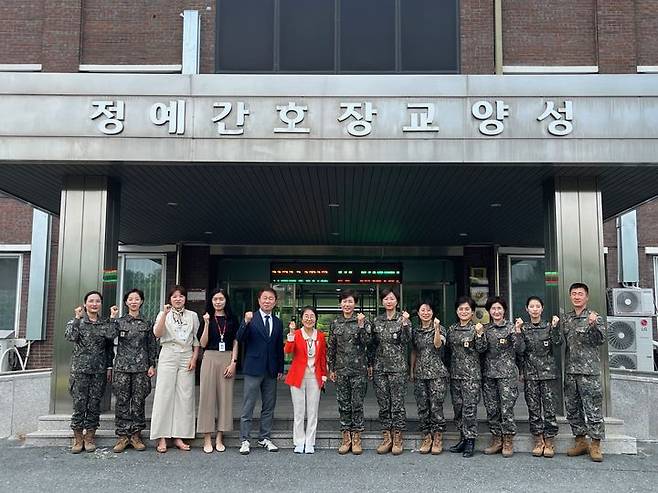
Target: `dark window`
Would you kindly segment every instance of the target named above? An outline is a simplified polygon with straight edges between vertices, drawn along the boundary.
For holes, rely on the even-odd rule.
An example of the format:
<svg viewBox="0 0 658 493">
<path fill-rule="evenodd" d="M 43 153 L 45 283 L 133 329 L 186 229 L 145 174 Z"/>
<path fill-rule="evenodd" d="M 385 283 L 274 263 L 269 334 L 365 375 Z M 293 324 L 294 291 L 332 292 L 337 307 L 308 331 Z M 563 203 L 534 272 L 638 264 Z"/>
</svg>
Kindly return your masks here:
<svg viewBox="0 0 658 493">
<path fill-rule="evenodd" d="M 378 71 L 395 71 L 395 0 L 341 0 L 340 5 L 340 71 L 357 71 L 361 72 Z"/>
<path fill-rule="evenodd" d="M 334 37 L 335 19 L 334 12 L 335 0 L 280 0 L 279 20 L 280 18 L 279 39 L 280 58 L 279 67 L 281 71 L 334 71 Z"/>
<path fill-rule="evenodd" d="M 458 67 L 457 58 L 457 2 L 453 0 L 401 0 L 401 71 L 456 71 Z"/>
<path fill-rule="evenodd" d="M 274 68 L 274 0 L 219 0 L 218 4 L 217 23 L 217 67 L 219 71 L 243 71 L 247 72 L 260 71 L 272 72 Z"/>
</svg>

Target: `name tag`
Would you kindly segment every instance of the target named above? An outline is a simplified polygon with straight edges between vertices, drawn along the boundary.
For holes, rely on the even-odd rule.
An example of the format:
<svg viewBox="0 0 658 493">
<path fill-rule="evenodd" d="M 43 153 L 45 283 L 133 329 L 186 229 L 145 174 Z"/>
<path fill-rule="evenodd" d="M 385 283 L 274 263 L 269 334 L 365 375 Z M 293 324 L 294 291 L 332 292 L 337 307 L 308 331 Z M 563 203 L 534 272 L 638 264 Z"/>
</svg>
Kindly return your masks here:
<svg viewBox="0 0 658 493">
<path fill-rule="evenodd" d="M 469 348 L 470 346 L 470 345 L 469 341 L 464 341 L 463 345 L 464 345 L 465 348 Z"/>
<path fill-rule="evenodd" d="M 220 342 L 218 345 L 218 350 L 221 351 L 226 351 L 226 344 L 224 342 Z"/>
<path fill-rule="evenodd" d="M 501 345 L 505 345 L 507 343 L 507 339 L 503 338 L 501 338 L 500 337 L 499 342 Z"/>
<path fill-rule="evenodd" d="M 127 331 L 122 331 L 124 330 L 120 331 L 119 337 L 123 338 L 127 336 Z"/>
</svg>

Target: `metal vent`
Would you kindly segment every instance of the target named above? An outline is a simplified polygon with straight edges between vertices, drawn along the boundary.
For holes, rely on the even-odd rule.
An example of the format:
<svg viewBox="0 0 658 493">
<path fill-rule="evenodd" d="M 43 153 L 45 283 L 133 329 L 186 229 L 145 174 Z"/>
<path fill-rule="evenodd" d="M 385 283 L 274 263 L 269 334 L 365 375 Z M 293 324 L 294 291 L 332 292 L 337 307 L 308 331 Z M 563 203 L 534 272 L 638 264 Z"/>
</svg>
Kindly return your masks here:
<svg viewBox="0 0 658 493">
<path fill-rule="evenodd" d="M 641 304 L 640 292 L 637 293 L 631 290 L 620 290 L 616 295 L 616 305 L 619 312 L 634 313 L 638 311 Z"/>
<path fill-rule="evenodd" d="M 618 350 L 627 350 L 635 343 L 635 334 L 634 327 L 628 322 L 616 321 L 609 324 L 608 329 L 608 341 L 611 349 Z"/>
<path fill-rule="evenodd" d="M 624 369 L 634 370 L 637 369 L 637 363 L 636 359 L 634 355 L 622 354 L 615 354 L 610 356 L 609 364 L 611 368 Z"/>
</svg>

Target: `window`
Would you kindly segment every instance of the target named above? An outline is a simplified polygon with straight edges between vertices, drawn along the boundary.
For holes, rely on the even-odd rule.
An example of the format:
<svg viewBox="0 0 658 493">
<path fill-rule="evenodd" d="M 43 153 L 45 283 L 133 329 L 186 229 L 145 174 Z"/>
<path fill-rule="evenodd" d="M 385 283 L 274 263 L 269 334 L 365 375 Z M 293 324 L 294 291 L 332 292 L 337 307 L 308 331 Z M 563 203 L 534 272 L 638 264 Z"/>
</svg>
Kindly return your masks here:
<svg viewBox="0 0 658 493">
<path fill-rule="evenodd" d="M 216 72 L 231 73 L 459 73 L 459 17 L 458 0 L 217 0 Z"/>
<path fill-rule="evenodd" d="M 22 265 L 22 256 L 19 254 L 0 254 L 0 338 L 13 337 L 18 330 L 19 317 L 20 311 L 20 296 Z"/>
<path fill-rule="evenodd" d="M 123 304 L 123 296 L 126 291 L 135 288 L 143 290 L 145 299 L 142 308 L 142 312 L 145 317 L 153 321 L 164 304 L 166 279 L 166 255 L 140 254 L 121 254 L 120 259 L 121 270 L 120 277 L 119 304 L 122 313 L 126 313 L 127 308 Z"/>
<path fill-rule="evenodd" d="M 654 256 L 653 258 L 653 262 L 654 284 L 654 295 L 655 299 L 654 303 L 658 308 L 658 256 Z"/>
<path fill-rule="evenodd" d="M 509 256 L 509 284 L 510 288 L 509 311 L 511 315 L 509 319 L 513 320 L 519 317 L 527 319 L 527 314 L 525 310 L 525 304 L 528 297 L 532 295 L 540 297 L 545 300 L 545 262 L 543 256 Z"/>
</svg>

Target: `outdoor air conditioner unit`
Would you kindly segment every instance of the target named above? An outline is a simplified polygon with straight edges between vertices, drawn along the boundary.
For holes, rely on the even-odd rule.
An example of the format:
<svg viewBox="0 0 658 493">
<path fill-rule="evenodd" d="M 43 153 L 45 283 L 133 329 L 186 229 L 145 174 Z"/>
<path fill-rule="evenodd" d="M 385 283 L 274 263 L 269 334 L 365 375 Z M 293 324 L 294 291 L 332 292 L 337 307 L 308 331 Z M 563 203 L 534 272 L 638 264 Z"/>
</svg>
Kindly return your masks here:
<svg viewBox="0 0 658 493">
<path fill-rule="evenodd" d="M 611 291 L 611 296 L 612 314 L 615 316 L 641 317 L 654 315 L 655 312 L 653 290 L 651 289 L 637 288 L 613 288 Z"/>
<path fill-rule="evenodd" d="M 652 327 L 651 319 L 638 317 L 607 317 L 607 325 L 609 364 L 610 368 L 618 368 L 648 371 L 654 371 Z"/>
</svg>

